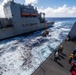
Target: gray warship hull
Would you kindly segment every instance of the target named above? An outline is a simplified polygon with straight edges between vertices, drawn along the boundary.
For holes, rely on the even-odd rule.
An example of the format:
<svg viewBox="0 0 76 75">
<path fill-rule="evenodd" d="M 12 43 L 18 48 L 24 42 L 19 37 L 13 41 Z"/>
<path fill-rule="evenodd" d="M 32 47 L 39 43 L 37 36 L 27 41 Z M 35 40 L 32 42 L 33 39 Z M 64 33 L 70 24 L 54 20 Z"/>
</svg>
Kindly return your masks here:
<svg viewBox="0 0 76 75">
<path fill-rule="evenodd" d="M 0 40 L 4 39 L 15 36 L 22 34 L 25 34 L 30 32 L 35 31 L 46 28 L 46 24 L 47 24 L 48 28 L 49 27 L 53 25 L 53 23 L 48 23 L 50 24 L 45 23 L 43 23 L 38 25 L 27 27 L 23 28 L 25 27 L 23 27 L 19 29 L 16 29 L 13 27 L 6 28 L 0 29 Z"/>
<path fill-rule="evenodd" d="M 38 13 L 37 8 L 36 8 L 31 5 L 22 5 L 14 2 L 14 1 L 10 1 L 8 2 L 4 5 L 4 9 L 5 17 L 7 18 L 0 18 L 0 40 L 3 39 L 18 35 L 30 32 L 38 30 L 49 27 L 50 26 L 55 23 L 53 22 L 47 23 L 47 21 L 45 19 L 45 14 L 43 13 Z"/>
</svg>

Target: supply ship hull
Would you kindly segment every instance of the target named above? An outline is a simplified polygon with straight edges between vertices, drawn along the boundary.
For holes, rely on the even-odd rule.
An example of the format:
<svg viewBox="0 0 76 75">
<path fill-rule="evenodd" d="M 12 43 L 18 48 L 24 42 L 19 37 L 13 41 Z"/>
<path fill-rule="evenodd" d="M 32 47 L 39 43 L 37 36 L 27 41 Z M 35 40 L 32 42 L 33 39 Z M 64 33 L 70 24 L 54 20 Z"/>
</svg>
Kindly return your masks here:
<svg viewBox="0 0 76 75">
<path fill-rule="evenodd" d="M 36 8 L 31 5 L 24 5 L 18 4 L 13 1 L 11 1 L 7 2 L 4 6 L 4 10 L 5 16 L 7 18 L 0 18 L 0 40 L 3 39 L 18 35 L 34 31 L 49 27 L 50 26 L 54 24 L 54 22 L 52 22 L 48 23 L 45 19 L 45 13 L 38 13 L 37 8 Z"/>
<path fill-rule="evenodd" d="M 22 30 L 18 30 L 13 27 L 6 28 L 0 29 L 0 40 L 3 39 L 7 38 L 18 35 L 31 32 L 34 31 L 35 31 L 46 28 L 46 24 L 47 24 L 48 28 L 49 27 L 53 25 L 53 23 L 48 23 L 50 24 L 45 23 L 41 23 L 43 24 L 38 25 L 40 24 L 37 25 L 24 28 L 24 27 L 20 29 Z"/>
</svg>

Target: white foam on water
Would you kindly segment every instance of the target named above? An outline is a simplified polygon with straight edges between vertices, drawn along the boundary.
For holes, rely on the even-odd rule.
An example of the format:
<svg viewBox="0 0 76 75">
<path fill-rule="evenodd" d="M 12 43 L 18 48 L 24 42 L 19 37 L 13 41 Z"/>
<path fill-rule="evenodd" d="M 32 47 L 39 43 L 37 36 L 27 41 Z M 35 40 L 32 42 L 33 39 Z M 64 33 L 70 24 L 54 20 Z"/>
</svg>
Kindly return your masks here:
<svg viewBox="0 0 76 75">
<path fill-rule="evenodd" d="M 38 68 L 41 63 L 43 63 L 43 61 L 45 61 L 47 57 L 51 54 L 53 50 L 55 50 L 58 45 L 66 38 L 66 36 L 69 32 L 72 26 L 71 24 L 69 27 L 69 22 L 64 22 L 65 21 L 61 22 L 56 22 L 54 25 L 54 27 L 50 28 L 49 29 L 50 32 L 48 36 L 44 38 L 38 35 L 40 35 L 40 30 L 38 33 L 38 31 L 34 33 L 33 34 L 33 35 L 18 37 L 13 38 L 8 40 L 2 41 L 0 44 L 0 74 L 5 75 L 31 75 L 31 73 L 32 73 Z M 68 23 L 67 24 L 67 25 L 64 24 Z"/>
</svg>

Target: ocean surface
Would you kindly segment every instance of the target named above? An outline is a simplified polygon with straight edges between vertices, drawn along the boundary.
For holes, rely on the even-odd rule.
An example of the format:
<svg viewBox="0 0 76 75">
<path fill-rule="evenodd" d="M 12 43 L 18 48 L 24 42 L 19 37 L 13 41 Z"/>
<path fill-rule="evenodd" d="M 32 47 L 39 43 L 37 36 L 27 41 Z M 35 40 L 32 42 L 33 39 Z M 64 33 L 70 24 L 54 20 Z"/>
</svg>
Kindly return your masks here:
<svg viewBox="0 0 76 75">
<path fill-rule="evenodd" d="M 2 41 L 0 41 L 0 75 L 30 75 L 38 68 L 40 64 L 44 62 L 48 57 L 62 42 L 66 37 L 71 29 L 73 25 L 76 20 L 76 18 L 46 18 L 47 21 L 55 21 L 54 25 L 51 27 L 47 29 L 50 31 L 50 32 L 48 36 L 46 37 L 42 37 L 41 34 L 44 30 L 40 30 L 26 35 L 20 36 L 19 36 L 12 38 Z"/>
</svg>

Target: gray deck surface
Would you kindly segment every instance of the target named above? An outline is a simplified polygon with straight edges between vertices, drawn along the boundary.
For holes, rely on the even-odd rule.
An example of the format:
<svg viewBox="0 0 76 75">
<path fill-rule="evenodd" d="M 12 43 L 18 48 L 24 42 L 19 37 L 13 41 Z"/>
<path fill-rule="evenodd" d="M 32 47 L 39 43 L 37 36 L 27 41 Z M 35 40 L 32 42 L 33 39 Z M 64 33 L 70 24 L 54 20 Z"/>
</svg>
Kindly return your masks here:
<svg viewBox="0 0 76 75">
<path fill-rule="evenodd" d="M 53 54 L 49 56 L 47 60 L 46 58 L 46 61 L 42 62 L 44 63 L 39 66 L 39 68 L 31 75 L 71 75 L 71 73 L 69 71 L 71 67 L 72 66 L 68 63 L 68 59 L 70 55 L 73 51 L 76 46 L 76 42 L 69 41 L 65 41 L 61 44 L 65 47 L 64 48 L 63 52 L 60 56 L 58 62 L 55 62 L 54 59 L 54 53 L 51 53 Z"/>
</svg>

